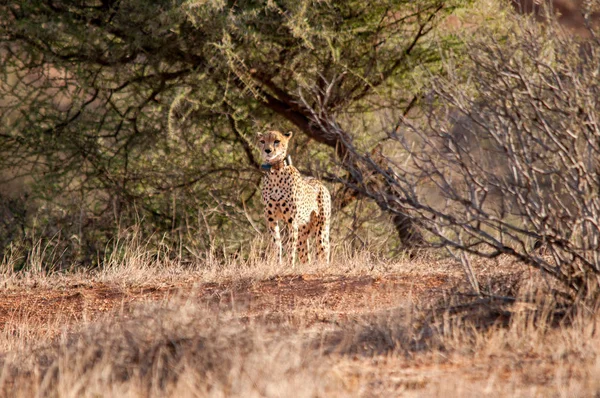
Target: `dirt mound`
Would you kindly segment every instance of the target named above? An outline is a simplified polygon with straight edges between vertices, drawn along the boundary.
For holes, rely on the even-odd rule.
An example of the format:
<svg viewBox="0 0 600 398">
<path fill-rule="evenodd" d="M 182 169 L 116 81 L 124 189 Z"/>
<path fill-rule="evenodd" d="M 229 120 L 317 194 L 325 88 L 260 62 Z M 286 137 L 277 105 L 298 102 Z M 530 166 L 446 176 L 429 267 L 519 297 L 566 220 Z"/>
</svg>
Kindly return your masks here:
<svg viewBox="0 0 600 398">
<path fill-rule="evenodd" d="M 266 316 L 276 320 L 278 314 L 291 314 L 295 311 L 313 311 L 315 315 L 302 321 L 311 323 L 332 315 L 340 317 L 372 310 L 374 305 L 379 309 L 393 308 L 409 298 L 422 300 L 433 295 L 448 282 L 448 277 L 442 274 L 416 278 L 412 275 L 393 274 L 379 277 L 365 276 L 323 276 L 307 274 L 280 276 L 264 280 L 245 279 L 218 283 L 195 283 L 189 281 L 163 286 L 139 288 L 126 288 L 100 283 L 73 284 L 57 288 L 31 288 L 0 293 L 0 328 L 5 330 L 13 325 L 54 325 L 57 334 L 62 327 L 95 320 L 104 314 L 118 311 L 125 317 L 133 304 L 151 301 L 158 301 L 177 296 L 196 297 L 200 301 L 213 308 L 225 307 L 234 308 L 244 317 Z"/>
</svg>

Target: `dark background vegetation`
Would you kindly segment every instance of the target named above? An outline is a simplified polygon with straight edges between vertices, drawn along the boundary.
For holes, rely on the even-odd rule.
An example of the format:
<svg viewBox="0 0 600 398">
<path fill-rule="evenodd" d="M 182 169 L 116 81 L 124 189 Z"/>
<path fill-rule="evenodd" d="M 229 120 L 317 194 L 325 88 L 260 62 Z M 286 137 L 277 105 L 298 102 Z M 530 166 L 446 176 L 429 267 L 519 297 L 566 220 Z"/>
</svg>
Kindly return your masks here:
<svg viewBox="0 0 600 398">
<path fill-rule="evenodd" d="M 3 225 L 1 241 L 2 250 L 27 250 L 40 239 L 67 246 L 56 249 L 67 263 L 92 264 L 121 229 L 136 224 L 144 236 L 184 246 L 183 257 L 213 250 L 229 253 L 246 251 L 256 229 L 260 229 L 258 157 L 252 146 L 256 132 L 269 128 L 300 130 L 293 160 L 305 172 L 331 181 L 350 177 L 353 164 L 347 164 L 344 146 L 338 144 L 339 137 L 317 128 L 299 102 L 299 94 L 336 79 L 335 85 L 319 105 L 330 114 L 366 115 L 391 107 L 402 109 L 410 106 L 417 91 L 410 89 L 410 75 L 418 67 L 436 67 L 440 57 L 438 43 L 434 46 L 432 31 L 459 3 L 446 1 L 302 2 L 142 1 L 34 1 L 2 6 L 2 119 L 1 152 Z M 339 184 L 331 186 L 338 200 L 341 236 L 364 246 L 364 216 L 376 214 L 366 204 L 351 204 L 356 192 L 341 190 Z M 356 135 L 344 131 L 344 137 L 368 149 L 379 141 L 377 130 L 370 128 Z M 400 238 L 407 238 L 408 222 L 401 220 Z M 441 41 L 441 45 L 452 45 L 451 37 Z"/>
<path fill-rule="evenodd" d="M 466 254 L 490 257 L 507 255 L 541 270 L 560 284 L 560 293 L 569 299 L 596 296 L 600 266 L 600 242 L 598 185 L 600 40 L 597 35 L 597 3 L 558 2 L 556 7 L 562 14 L 558 24 L 544 3 L 506 4 L 496 16 L 474 12 L 477 2 L 425 0 L 415 1 L 177 1 L 106 0 L 71 2 L 35 0 L 0 6 L 0 120 L 0 251 L 19 260 L 10 265 L 21 268 L 34 249 L 48 257 L 49 268 L 97 267 L 116 241 L 134 230 L 154 248 L 168 247 L 170 255 L 185 260 L 214 256 L 247 256 L 263 226 L 259 202 L 260 160 L 253 146 L 255 133 L 270 128 L 298 131 L 292 155 L 301 172 L 326 180 L 334 197 L 334 241 L 355 250 L 369 248 L 386 256 L 435 246 L 460 259 L 474 290 L 483 295 Z"/>
</svg>

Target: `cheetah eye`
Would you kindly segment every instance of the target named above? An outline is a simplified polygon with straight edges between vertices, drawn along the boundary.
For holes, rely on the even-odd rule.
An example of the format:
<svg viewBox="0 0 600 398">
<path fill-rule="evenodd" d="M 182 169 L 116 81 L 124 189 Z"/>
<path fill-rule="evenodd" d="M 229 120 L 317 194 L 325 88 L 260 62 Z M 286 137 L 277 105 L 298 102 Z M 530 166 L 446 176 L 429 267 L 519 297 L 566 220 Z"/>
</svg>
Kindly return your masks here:
<svg viewBox="0 0 600 398">
<path fill-rule="evenodd" d="M 278 144 L 281 142 L 279 140 L 275 140 L 274 143 L 274 144 Z"/>
<path fill-rule="evenodd" d="M 265 144 L 265 141 L 263 140 L 260 141 L 261 144 Z"/>
</svg>

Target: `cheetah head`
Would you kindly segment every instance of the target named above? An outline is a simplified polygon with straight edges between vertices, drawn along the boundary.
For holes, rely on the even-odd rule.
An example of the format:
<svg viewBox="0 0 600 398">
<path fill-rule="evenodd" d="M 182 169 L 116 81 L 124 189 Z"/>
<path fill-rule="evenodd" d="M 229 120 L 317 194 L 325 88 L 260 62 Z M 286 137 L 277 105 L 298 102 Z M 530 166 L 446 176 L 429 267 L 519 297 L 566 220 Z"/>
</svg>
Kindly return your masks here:
<svg viewBox="0 0 600 398">
<path fill-rule="evenodd" d="M 259 133 L 257 138 L 258 142 L 258 146 L 261 152 L 261 155 L 265 163 L 270 164 L 274 164 L 282 160 L 286 157 L 289 141 L 292 136 L 291 132 L 284 134 L 278 131 L 274 130 L 263 133 Z"/>
</svg>

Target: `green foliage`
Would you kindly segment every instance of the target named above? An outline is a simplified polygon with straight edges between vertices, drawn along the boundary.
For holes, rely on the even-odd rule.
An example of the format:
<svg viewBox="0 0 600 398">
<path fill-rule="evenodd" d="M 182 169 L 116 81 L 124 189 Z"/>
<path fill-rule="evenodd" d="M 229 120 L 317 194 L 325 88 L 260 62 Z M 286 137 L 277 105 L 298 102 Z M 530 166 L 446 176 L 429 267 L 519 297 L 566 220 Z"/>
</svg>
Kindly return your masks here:
<svg viewBox="0 0 600 398">
<path fill-rule="evenodd" d="M 0 176 L 5 183 L 15 179 L 23 184 L 20 189 L 0 194 L 0 200 L 23 200 L 16 210 L 7 206 L 5 219 L 20 218 L 20 233 L 9 233 L 2 243 L 22 241 L 25 250 L 36 226 L 46 225 L 40 233 L 49 240 L 60 230 L 65 239 L 65 264 L 74 260 L 86 265 L 93 264 L 121 226 L 140 224 L 144 236 L 154 236 L 157 244 L 165 238 L 185 246 L 184 255 L 223 248 L 229 253 L 247 247 L 255 232 L 251 224 L 262 229 L 258 190 L 260 178 L 252 143 L 255 132 L 266 127 L 301 129 L 311 157 L 294 158 L 296 164 L 318 176 L 326 173 L 333 180 L 344 174 L 335 156 L 336 142 L 310 128 L 307 113 L 297 105 L 300 90 L 323 89 L 327 82 L 336 81 L 322 106 L 335 114 L 366 113 L 382 107 L 403 107 L 410 101 L 409 95 L 387 95 L 409 85 L 416 66 L 438 63 L 440 39 L 432 40 L 437 24 L 461 2 L 433 0 L 408 1 L 388 0 L 360 1 L 193 1 L 102 0 L 81 2 L 36 0 L 0 6 L 0 99 Z"/>
</svg>

